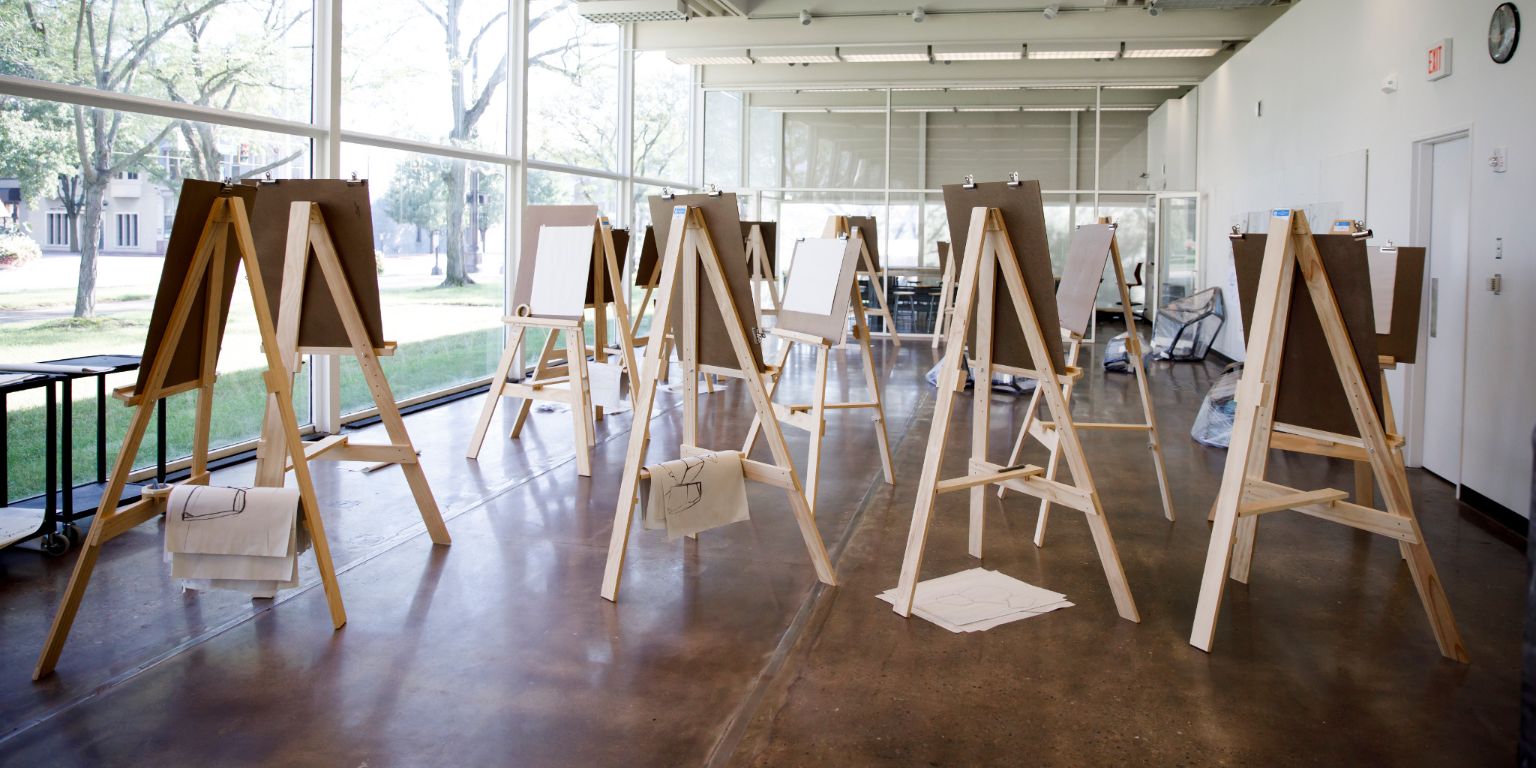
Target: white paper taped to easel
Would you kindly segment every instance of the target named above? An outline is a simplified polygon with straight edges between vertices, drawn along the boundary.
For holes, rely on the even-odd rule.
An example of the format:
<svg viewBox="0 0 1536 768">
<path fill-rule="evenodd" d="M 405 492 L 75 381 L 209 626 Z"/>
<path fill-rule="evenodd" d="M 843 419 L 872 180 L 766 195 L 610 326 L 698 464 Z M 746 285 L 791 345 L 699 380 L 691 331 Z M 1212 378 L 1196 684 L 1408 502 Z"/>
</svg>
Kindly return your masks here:
<svg viewBox="0 0 1536 768">
<path fill-rule="evenodd" d="M 602 362 L 590 362 L 588 368 L 590 393 L 593 405 L 612 413 L 628 410 L 628 405 L 622 398 L 621 386 L 623 367 L 618 364 Z"/>
<path fill-rule="evenodd" d="M 210 486 L 180 485 L 173 488 L 167 504 L 165 539 L 166 559 L 171 563 L 172 577 L 183 581 L 185 587 L 197 589 L 233 589 L 261 597 L 272 597 L 277 589 L 297 586 L 297 514 L 300 496 L 295 488 L 237 488 Z"/>
<path fill-rule="evenodd" d="M 644 467 L 649 475 L 649 490 L 645 497 L 644 527 L 649 530 L 666 529 L 669 540 L 749 519 L 741 453 L 736 450 L 704 453 Z"/>
<path fill-rule="evenodd" d="M 1396 279 L 1398 253 L 1396 249 L 1368 248 L 1367 253 L 1368 272 L 1372 295 L 1374 322 L 1377 334 L 1389 334 L 1391 330 L 1391 322 Z"/>
<path fill-rule="evenodd" d="M 833 311 L 843 263 L 843 256 L 849 244 L 844 240 L 829 238 L 811 238 L 796 243 L 781 310 L 826 316 Z"/>
<path fill-rule="evenodd" d="M 538 239 L 529 303 L 531 313 L 536 316 L 581 317 L 586 303 L 587 282 L 592 264 L 593 236 L 594 227 L 590 225 L 558 227 L 560 226 L 541 226 Z"/>
</svg>

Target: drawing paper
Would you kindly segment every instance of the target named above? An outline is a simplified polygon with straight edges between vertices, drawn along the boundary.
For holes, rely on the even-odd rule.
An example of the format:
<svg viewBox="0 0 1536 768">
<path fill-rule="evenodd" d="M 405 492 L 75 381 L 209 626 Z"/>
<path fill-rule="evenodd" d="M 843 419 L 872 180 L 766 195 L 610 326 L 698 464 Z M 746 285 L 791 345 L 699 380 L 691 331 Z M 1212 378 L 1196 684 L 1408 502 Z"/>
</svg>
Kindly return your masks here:
<svg viewBox="0 0 1536 768">
<path fill-rule="evenodd" d="M 1397 250 L 1385 250 L 1378 248 L 1368 248 L 1366 252 L 1368 265 L 1376 334 L 1387 334 L 1391 332 L 1394 290 L 1396 286 L 1397 258 Z"/>
<path fill-rule="evenodd" d="M 1063 595 L 1018 580 L 996 571 L 975 568 L 918 583 L 914 596 L 913 613 L 953 632 L 981 631 L 1013 621 L 1038 615 L 1072 605 Z M 896 589 L 892 588 L 878 595 L 879 599 L 894 605 Z"/>
<path fill-rule="evenodd" d="M 593 226 L 545 226 L 539 230 L 531 289 L 528 303 L 532 315 L 539 317 L 580 317 L 586 302 L 586 292 L 593 245 Z"/>
<path fill-rule="evenodd" d="M 236 488 L 212 486 L 179 485 L 173 488 L 167 507 L 165 549 L 172 577 L 181 580 L 184 587 L 196 589 L 233 589 L 261 597 L 271 597 L 277 589 L 297 586 L 297 520 L 299 497 L 297 489 L 271 488 Z"/>
<path fill-rule="evenodd" d="M 604 409 L 609 412 L 616 412 L 628 409 L 628 404 L 622 399 L 621 384 L 623 370 L 621 365 L 615 363 L 599 362 L 588 362 L 589 387 L 593 405 Z"/>
<path fill-rule="evenodd" d="M 749 519 L 741 453 L 735 450 L 703 453 L 645 467 L 650 476 L 644 519 L 645 529 L 665 529 L 669 540 Z"/>
<path fill-rule="evenodd" d="M 1115 230 L 1108 224 L 1090 224 L 1077 227 L 1072 236 L 1061 280 L 1056 292 L 1060 326 L 1080 336 L 1086 336 L 1093 317 L 1096 297 L 1107 266 Z"/>
<path fill-rule="evenodd" d="M 847 248 L 847 240 L 814 238 L 797 241 L 784 295 L 782 309 L 791 311 L 822 315 L 833 314 L 836 308 L 837 290 L 842 283 L 843 255 Z"/>
</svg>

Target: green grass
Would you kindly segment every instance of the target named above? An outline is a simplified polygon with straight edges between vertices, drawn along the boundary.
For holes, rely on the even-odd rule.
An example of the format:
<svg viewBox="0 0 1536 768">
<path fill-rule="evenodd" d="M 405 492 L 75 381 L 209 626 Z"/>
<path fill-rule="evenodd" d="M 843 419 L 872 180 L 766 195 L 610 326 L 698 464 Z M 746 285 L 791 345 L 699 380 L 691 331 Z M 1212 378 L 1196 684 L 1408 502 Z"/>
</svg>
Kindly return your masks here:
<svg viewBox="0 0 1536 768">
<path fill-rule="evenodd" d="M 501 328 L 490 328 L 400 345 L 395 355 L 382 360 L 396 399 L 403 399 L 438 390 L 488 375 L 494 368 L 502 348 Z M 211 426 L 211 445 L 222 446 L 253 438 L 258 434 L 264 410 L 265 393 L 259 368 L 222 372 L 215 387 L 215 404 Z M 44 407 L 15 408 L 8 413 L 8 498 L 15 499 L 41 494 L 44 484 Z M 96 468 L 96 402 L 91 398 L 73 402 L 74 433 L 73 478 L 76 483 L 95 481 Z M 187 455 L 191 450 L 195 392 L 170 397 L 167 404 L 167 455 L 173 459 Z M 343 412 L 356 411 L 374 405 L 355 362 L 344 360 L 342 367 Z M 114 401 L 107 404 L 108 468 L 116 458 L 132 411 Z M 153 465 L 158 441 L 152 423 L 135 462 L 138 467 Z M 309 418 L 307 371 L 295 382 L 295 405 L 302 422 Z M 76 388 L 93 386 L 81 380 Z"/>
<path fill-rule="evenodd" d="M 380 294 L 386 302 L 394 305 L 411 303 L 458 306 L 482 306 L 501 307 L 503 302 L 503 286 L 499 283 L 479 283 L 455 287 L 441 287 L 435 286 L 425 287 L 382 289 Z"/>
<path fill-rule="evenodd" d="M 29 291 L 22 293 L 0 295 L 0 310 L 11 311 L 64 308 L 73 308 L 76 298 L 75 290 L 53 290 Z M 149 300 L 153 298 L 153 294 L 131 289 L 113 291 L 104 289 L 99 291 L 96 298 L 98 305 L 114 302 Z"/>
</svg>

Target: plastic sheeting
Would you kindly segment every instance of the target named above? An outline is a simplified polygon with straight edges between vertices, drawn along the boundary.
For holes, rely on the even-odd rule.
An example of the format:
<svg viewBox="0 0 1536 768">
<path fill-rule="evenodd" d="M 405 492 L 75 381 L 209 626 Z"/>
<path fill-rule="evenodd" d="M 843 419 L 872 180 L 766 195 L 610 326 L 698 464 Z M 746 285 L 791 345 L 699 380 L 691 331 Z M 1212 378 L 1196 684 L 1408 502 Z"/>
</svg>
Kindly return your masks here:
<svg viewBox="0 0 1536 768">
<path fill-rule="evenodd" d="M 1191 436 L 1196 442 L 1213 447 L 1225 448 L 1229 445 L 1235 417 L 1236 403 L 1235 393 L 1242 374 L 1242 363 L 1233 363 L 1227 367 L 1208 392 L 1201 405 L 1191 430 Z"/>
<path fill-rule="evenodd" d="M 1214 287 L 1196 293 L 1160 308 L 1155 319 L 1150 354 L 1154 359 L 1184 361 L 1198 361 L 1204 359 L 1224 322 L 1225 314 L 1224 300 L 1220 289 Z"/>
</svg>

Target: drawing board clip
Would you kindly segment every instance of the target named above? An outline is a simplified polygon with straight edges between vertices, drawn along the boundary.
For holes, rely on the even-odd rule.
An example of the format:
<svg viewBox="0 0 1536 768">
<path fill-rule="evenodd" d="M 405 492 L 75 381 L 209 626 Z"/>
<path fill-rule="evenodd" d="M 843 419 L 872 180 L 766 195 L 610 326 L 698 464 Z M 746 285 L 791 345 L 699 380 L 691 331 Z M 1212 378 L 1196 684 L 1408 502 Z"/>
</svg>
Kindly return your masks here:
<svg viewBox="0 0 1536 768">
<path fill-rule="evenodd" d="M 1007 186 L 1012 187 L 1018 187 L 1022 184 L 1019 173 L 1015 171 L 1009 173 L 1009 178 L 1007 182 Z"/>
<path fill-rule="evenodd" d="M 963 179 L 962 186 L 963 189 L 976 189 L 976 183 L 972 174 L 966 174 Z"/>
<path fill-rule="evenodd" d="M 663 199 L 672 199 L 676 196 L 669 186 L 663 186 L 660 196 Z"/>
<path fill-rule="evenodd" d="M 1232 239 L 1243 239 L 1245 236 L 1239 225 L 1232 225 L 1230 229 L 1229 238 Z"/>
<path fill-rule="evenodd" d="M 350 186 L 361 185 L 364 181 L 360 179 L 355 171 L 353 171 L 346 182 Z"/>
<path fill-rule="evenodd" d="M 1398 249 L 1394 241 L 1390 239 L 1388 239 L 1385 244 L 1379 250 L 1383 253 L 1395 253 Z"/>
<path fill-rule="evenodd" d="M 719 197 L 723 194 L 716 184 L 712 183 L 706 185 L 705 194 L 711 197 Z"/>
</svg>

